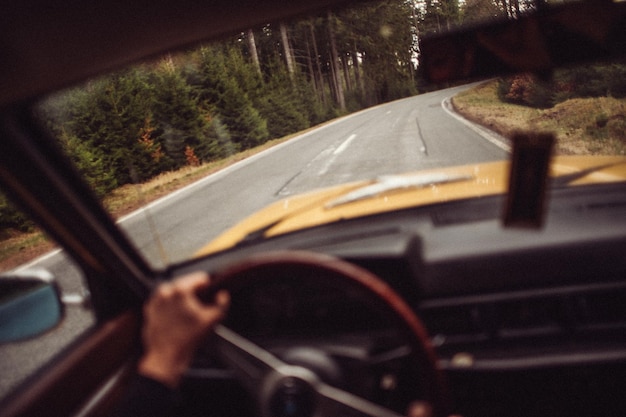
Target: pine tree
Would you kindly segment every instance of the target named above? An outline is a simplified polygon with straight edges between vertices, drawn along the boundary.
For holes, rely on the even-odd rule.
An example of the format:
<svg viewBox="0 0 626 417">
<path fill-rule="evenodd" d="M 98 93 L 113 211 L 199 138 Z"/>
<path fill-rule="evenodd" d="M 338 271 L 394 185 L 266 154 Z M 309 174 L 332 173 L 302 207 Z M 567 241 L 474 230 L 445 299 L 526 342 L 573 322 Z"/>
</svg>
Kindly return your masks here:
<svg viewBox="0 0 626 417">
<path fill-rule="evenodd" d="M 215 47 L 211 48 L 205 47 L 200 52 L 200 65 L 197 76 L 199 84 L 195 89 L 208 108 L 213 109 L 220 117 L 237 149 L 242 150 L 261 144 L 269 138 L 266 121 L 262 118 L 244 90 L 240 87 L 235 78 L 227 69 L 225 62 L 225 53 L 219 48 Z"/>
<path fill-rule="evenodd" d="M 210 160 L 220 155 L 216 148 L 217 136 L 209 121 L 208 116 L 199 105 L 191 87 L 184 78 L 181 71 L 169 60 L 164 60 L 153 74 L 155 93 L 153 110 L 157 126 L 157 131 L 156 135 L 165 147 L 169 165 L 173 168 L 184 166 L 187 162 L 185 151 L 188 147 L 192 147 L 199 158 L 203 160 Z"/>
<path fill-rule="evenodd" d="M 275 65 L 276 69 L 272 71 L 272 75 L 267 83 L 263 95 L 258 98 L 257 103 L 257 107 L 260 113 L 267 121 L 268 130 L 271 137 L 275 138 L 282 137 L 295 132 L 308 128 L 310 125 L 311 108 L 307 108 L 307 104 L 303 99 L 304 95 L 301 89 L 303 84 L 308 87 L 308 84 L 299 77 L 292 81 L 287 71 L 281 70 L 282 66 L 277 63 Z"/>
<path fill-rule="evenodd" d="M 150 167 L 151 155 L 138 140 L 146 119 L 151 113 L 152 90 L 148 84 L 144 70 L 137 68 L 92 82 L 85 90 L 75 93 L 70 110 L 71 118 L 65 125 L 69 137 L 84 142 L 102 157 L 102 163 L 120 185 L 147 178 L 152 174 L 144 168 Z"/>
</svg>

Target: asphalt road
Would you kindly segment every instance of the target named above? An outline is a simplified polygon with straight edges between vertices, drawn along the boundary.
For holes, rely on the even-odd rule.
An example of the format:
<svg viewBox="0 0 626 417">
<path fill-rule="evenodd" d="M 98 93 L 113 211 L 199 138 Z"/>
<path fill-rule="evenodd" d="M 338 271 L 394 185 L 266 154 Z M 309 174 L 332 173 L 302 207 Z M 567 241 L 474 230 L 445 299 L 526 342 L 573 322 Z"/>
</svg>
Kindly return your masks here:
<svg viewBox="0 0 626 417">
<path fill-rule="evenodd" d="M 465 164 L 506 158 L 506 153 L 450 114 L 442 106 L 443 101 L 466 87 L 460 87 L 414 97 L 375 107 L 339 120 L 240 163 L 215 175 L 209 177 L 122 220 L 121 224 L 128 231 L 135 243 L 157 266 L 162 265 L 156 241 L 158 237 L 164 247 L 169 263 L 185 259 L 224 230 L 259 209 L 283 197 L 323 187 L 360 179 L 367 179 L 383 174 L 390 174 L 422 169 Z"/>
<path fill-rule="evenodd" d="M 459 87 L 413 97 L 371 108 L 335 121 L 238 163 L 154 203 L 120 220 L 120 224 L 153 265 L 160 267 L 164 264 L 185 259 L 229 227 L 259 209 L 281 198 L 317 188 L 360 179 L 415 170 L 481 162 L 507 158 L 506 145 L 450 113 L 445 107 L 446 100 L 467 87 Z M 90 312 L 76 306 L 69 306 L 65 320 L 57 329 L 37 339 L 0 347 L 0 398 L 20 381 L 93 323 Z M 60 253 L 53 253 L 37 261 L 34 266 L 47 268 L 56 275 L 65 293 L 78 293 L 82 288 L 80 272 Z"/>
</svg>

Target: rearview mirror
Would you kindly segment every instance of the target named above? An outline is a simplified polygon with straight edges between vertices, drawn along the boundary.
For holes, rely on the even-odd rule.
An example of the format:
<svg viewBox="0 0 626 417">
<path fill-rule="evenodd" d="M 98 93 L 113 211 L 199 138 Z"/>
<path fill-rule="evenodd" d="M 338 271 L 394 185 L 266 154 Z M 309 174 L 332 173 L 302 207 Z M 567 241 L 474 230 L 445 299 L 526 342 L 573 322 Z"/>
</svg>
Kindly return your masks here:
<svg viewBox="0 0 626 417">
<path fill-rule="evenodd" d="M 12 342 L 36 336 L 45 332 L 56 326 L 63 319 L 64 311 L 59 289 L 54 278 L 51 273 L 45 270 L 38 269 L 4 275 L 0 275 L 0 343 Z"/>
<path fill-rule="evenodd" d="M 538 10 L 520 17 L 441 34 L 427 35 L 421 41 L 421 58 L 420 67 L 426 82 L 439 83 L 460 80 L 479 79 L 519 72 L 530 72 L 545 74 L 554 68 L 595 60 L 619 59 L 626 54 L 626 2 L 615 0 L 589 0 L 580 2 L 568 2 L 554 6 L 545 6 Z"/>
</svg>

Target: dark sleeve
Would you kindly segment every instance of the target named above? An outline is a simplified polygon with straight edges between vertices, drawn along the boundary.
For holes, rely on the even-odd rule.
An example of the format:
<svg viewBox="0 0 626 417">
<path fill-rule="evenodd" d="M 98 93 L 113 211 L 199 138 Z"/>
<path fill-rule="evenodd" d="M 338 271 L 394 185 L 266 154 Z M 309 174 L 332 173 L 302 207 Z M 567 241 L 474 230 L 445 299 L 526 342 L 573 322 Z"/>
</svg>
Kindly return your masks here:
<svg viewBox="0 0 626 417">
<path fill-rule="evenodd" d="M 157 381 L 148 377 L 137 374 L 132 381 L 111 415 L 113 417 L 155 417 L 168 415 L 176 403 L 178 397 L 176 391 Z"/>
</svg>

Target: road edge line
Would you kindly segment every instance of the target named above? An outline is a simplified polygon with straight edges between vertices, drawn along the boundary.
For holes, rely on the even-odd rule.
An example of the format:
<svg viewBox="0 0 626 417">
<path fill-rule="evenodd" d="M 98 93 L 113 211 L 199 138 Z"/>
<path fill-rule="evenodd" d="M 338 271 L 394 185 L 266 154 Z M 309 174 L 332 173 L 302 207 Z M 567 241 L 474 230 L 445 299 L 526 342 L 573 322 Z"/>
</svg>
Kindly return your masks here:
<svg viewBox="0 0 626 417">
<path fill-rule="evenodd" d="M 447 97 L 442 100 L 441 105 L 444 110 L 450 115 L 480 135 L 484 139 L 508 153 L 512 153 L 512 149 L 507 138 L 481 125 L 471 121 L 460 114 L 453 108 L 451 101 L 451 97 Z"/>
</svg>

